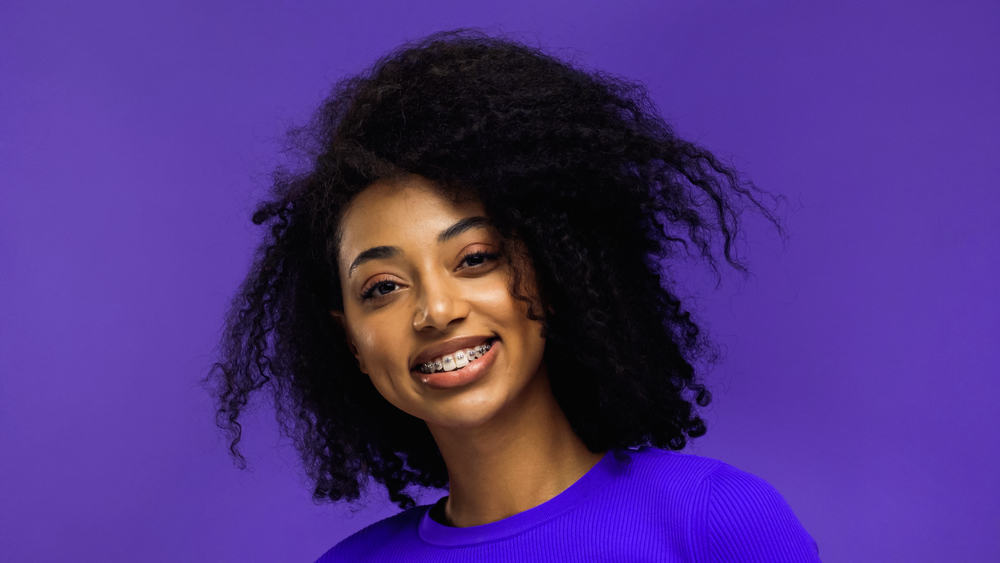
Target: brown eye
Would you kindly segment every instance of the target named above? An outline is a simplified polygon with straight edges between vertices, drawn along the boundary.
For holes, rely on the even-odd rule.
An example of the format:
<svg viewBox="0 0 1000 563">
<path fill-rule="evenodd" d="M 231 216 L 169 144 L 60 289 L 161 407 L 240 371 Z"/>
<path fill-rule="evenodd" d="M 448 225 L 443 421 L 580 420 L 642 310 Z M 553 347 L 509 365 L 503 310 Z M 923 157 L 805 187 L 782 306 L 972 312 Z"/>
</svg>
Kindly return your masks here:
<svg viewBox="0 0 1000 563">
<path fill-rule="evenodd" d="M 382 297 L 396 289 L 397 283 L 390 280 L 381 280 L 371 285 L 365 290 L 362 293 L 362 300 L 364 301 L 375 298 Z"/>
<path fill-rule="evenodd" d="M 471 253 L 463 257 L 462 262 L 469 264 L 469 267 L 474 267 L 479 266 L 491 260 L 496 260 L 500 255 L 496 253 L 482 252 L 474 252 L 476 253 Z"/>
</svg>

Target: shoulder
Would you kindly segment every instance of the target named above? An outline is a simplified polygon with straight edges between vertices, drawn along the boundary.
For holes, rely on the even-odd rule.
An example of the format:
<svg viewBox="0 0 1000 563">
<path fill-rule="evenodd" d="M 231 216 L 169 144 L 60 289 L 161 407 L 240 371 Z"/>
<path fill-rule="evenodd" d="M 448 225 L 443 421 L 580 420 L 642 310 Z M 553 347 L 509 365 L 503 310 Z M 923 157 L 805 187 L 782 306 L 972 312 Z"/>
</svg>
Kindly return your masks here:
<svg viewBox="0 0 1000 563">
<path fill-rule="evenodd" d="M 634 450 L 624 450 L 621 464 L 623 480 L 641 488 L 654 495 L 658 494 L 673 497 L 689 495 L 711 474 L 726 464 L 716 459 L 647 446 Z"/>
<path fill-rule="evenodd" d="M 417 529 L 419 520 L 430 505 L 420 505 L 374 523 L 342 540 L 323 554 L 315 563 L 329 563 L 375 561 L 380 560 L 380 554 L 386 549 L 403 548 L 417 539 Z"/>
<path fill-rule="evenodd" d="M 762 478 L 716 459 L 714 467 L 704 475 L 692 492 L 691 515 L 689 532 L 692 549 L 699 560 L 784 561 L 819 561 L 817 544 L 804 528 L 785 499 L 772 485 Z"/>
<path fill-rule="evenodd" d="M 717 459 L 650 447 L 626 451 L 627 458 L 621 477 L 626 486 L 659 507 L 657 519 L 673 531 L 683 529 L 683 538 L 676 539 L 687 544 L 694 561 L 818 561 L 818 547 L 778 490 L 762 478 Z"/>
</svg>

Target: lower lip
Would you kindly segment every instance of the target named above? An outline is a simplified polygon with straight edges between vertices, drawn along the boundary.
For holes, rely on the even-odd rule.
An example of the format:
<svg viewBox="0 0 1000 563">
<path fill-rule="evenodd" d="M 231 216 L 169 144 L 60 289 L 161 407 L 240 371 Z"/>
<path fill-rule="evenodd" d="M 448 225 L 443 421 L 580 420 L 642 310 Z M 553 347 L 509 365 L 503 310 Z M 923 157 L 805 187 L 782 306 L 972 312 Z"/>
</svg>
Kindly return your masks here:
<svg viewBox="0 0 1000 563">
<path fill-rule="evenodd" d="M 483 355 L 461 369 L 426 374 L 416 370 L 410 371 L 418 380 L 429 387 L 440 389 L 452 388 L 466 385 L 480 379 L 493 364 L 498 351 L 500 340 L 494 340 L 490 349 Z"/>
</svg>

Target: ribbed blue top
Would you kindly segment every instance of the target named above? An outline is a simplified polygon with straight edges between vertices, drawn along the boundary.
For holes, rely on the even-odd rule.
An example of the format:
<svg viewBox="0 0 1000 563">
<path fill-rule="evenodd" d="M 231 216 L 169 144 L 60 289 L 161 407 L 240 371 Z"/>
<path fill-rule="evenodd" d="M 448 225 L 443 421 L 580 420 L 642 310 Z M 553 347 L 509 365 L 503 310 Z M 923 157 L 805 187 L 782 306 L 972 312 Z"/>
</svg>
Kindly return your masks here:
<svg viewBox="0 0 1000 563">
<path fill-rule="evenodd" d="M 636 450 L 613 450 L 565 491 L 536 507 L 489 524 L 460 528 L 440 524 L 430 516 L 431 505 L 422 505 L 377 522 L 343 540 L 320 557 L 319 563 L 350 562 L 483 562 L 652 561 L 663 562 L 720 561 L 819 562 L 817 544 L 805 530 L 781 495 L 767 481 L 715 459 L 647 447 Z"/>
</svg>

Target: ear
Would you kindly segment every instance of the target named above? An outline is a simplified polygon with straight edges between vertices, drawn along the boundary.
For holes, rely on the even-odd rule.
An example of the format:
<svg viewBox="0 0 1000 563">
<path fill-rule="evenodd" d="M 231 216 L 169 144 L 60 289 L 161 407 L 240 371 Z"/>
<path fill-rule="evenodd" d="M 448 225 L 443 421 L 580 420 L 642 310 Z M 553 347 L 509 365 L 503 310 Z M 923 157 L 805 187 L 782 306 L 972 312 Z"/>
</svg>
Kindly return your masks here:
<svg viewBox="0 0 1000 563">
<path fill-rule="evenodd" d="M 342 311 L 334 310 L 330 310 L 329 313 L 334 320 L 339 323 L 345 335 L 345 341 L 353 355 L 359 363 L 359 367 L 363 373 L 367 373 L 363 366 L 358 350 L 347 328 L 345 315 Z"/>
</svg>

